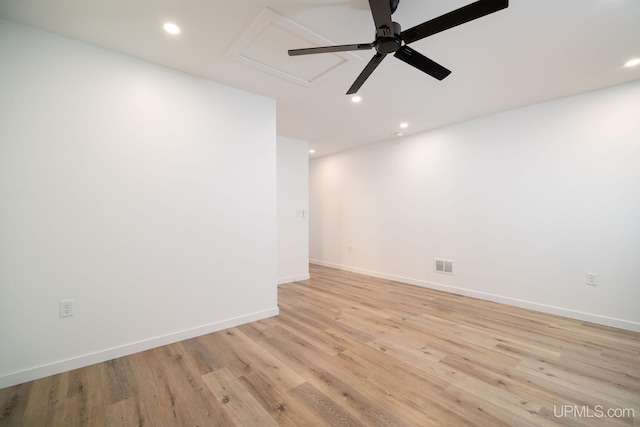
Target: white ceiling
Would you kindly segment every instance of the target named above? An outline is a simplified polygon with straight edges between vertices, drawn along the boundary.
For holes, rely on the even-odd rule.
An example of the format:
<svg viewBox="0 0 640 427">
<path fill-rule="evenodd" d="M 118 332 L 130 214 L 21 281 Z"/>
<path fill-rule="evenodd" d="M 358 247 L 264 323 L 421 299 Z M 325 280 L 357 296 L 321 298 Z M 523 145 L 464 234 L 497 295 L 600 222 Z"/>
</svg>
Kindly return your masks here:
<svg viewBox="0 0 640 427">
<path fill-rule="evenodd" d="M 362 103 L 355 105 L 345 93 L 375 51 L 361 51 L 345 59 L 333 54 L 327 58 L 286 56 L 286 49 L 309 47 L 324 39 L 336 44 L 371 43 L 375 31 L 367 0 L 0 0 L 0 17 L 22 23 L 276 99 L 278 134 L 308 141 L 320 156 L 393 137 L 401 121 L 410 123 L 407 134 L 418 132 L 505 110 L 629 82 L 640 78 L 640 67 L 624 68 L 625 61 L 640 56 L 640 0 L 511 0 L 509 8 L 411 44 L 413 48 L 453 71 L 447 79 L 439 82 L 391 56 L 387 57 L 361 89 Z M 472 2 L 468 0 L 402 0 L 393 18 L 406 29 Z M 267 8 L 290 26 L 300 26 L 303 35 L 283 31 L 280 25 L 261 33 L 251 25 Z M 277 68 L 304 74 L 307 85 L 238 59 L 238 52 L 252 58 L 273 60 Z M 162 31 L 164 21 L 176 22 L 183 30 L 176 38 Z"/>
</svg>

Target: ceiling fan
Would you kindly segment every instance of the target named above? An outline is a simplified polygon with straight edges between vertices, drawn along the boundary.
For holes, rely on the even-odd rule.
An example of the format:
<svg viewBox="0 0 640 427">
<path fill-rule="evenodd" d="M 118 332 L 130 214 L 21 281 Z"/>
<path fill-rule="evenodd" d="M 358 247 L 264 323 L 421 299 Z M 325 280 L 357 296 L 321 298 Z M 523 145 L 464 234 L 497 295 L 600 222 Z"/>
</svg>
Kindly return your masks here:
<svg viewBox="0 0 640 427">
<path fill-rule="evenodd" d="M 391 15 L 395 12 L 400 0 L 369 0 L 371 10 L 376 28 L 376 34 L 374 42 L 370 43 L 307 48 L 289 50 L 288 55 L 293 56 L 335 52 L 376 49 L 376 53 L 349 89 L 346 95 L 355 94 L 381 62 L 387 54 L 394 53 L 395 57 L 439 80 L 443 79 L 449 75 L 451 71 L 409 47 L 408 44 L 459 25 L 501 10 L 508 7 L 509 0 L 480 0 L 428 21 L 403 31 L 398 23 L 392 21 Z"/>
</svg>

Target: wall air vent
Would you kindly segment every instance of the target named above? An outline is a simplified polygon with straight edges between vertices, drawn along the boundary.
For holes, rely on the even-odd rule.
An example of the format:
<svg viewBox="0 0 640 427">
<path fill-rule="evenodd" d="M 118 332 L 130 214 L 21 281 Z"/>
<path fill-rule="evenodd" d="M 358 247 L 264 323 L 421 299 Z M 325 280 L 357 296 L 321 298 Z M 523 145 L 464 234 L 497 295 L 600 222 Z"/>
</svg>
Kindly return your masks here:
<svg viewBox="0 0 640 427">
<path fill-rule="evenodd" d="M 453 274 L 453 261 L 451 260 L 438 259 L 434 259 L 434 269 L 436 272 L 448 274 Z"/>
</svg>

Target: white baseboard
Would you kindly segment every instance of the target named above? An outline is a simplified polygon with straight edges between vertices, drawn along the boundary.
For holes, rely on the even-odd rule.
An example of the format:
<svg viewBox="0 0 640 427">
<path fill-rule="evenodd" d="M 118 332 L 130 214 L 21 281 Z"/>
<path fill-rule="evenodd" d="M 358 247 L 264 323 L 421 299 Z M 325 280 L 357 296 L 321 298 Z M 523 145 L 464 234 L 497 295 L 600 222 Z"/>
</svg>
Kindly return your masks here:
<svg viewBox="0 0 640 427">
<path fill-rule="evenodd" d="M 311 264 L 329 267 L 370 276 L 399 282 L 456 294 L 528 309 L 569 318 L 636 332 L 640 332 L 640 323 L 589 313 L 582 312 L 560 307 L 548 305 L 477 291 L 430 282 L 422 280 L 393 275 L 355 267 L 346 266 L 318 260 L 310 260 Z"/>
<path fill-rule="evenodd" d="M 292 276 L 280 278 L 277 280 L 277 284 L 280 285 L 282 284 L 295 282 L 310 279 L 310 275 L 308 273 L 302 275 Z"/>
<path fill-rule="evenodd" d="M 140 341 L 88 354 L 78 356 L 2 376 L 0 376 L 0 389 L 53 375 L 136 353 L 169 344 L 230 328 L 251 322 L 279 315 L 279 307 L 269 309 L 252 313 L 202 326 Z"/>
</svg>

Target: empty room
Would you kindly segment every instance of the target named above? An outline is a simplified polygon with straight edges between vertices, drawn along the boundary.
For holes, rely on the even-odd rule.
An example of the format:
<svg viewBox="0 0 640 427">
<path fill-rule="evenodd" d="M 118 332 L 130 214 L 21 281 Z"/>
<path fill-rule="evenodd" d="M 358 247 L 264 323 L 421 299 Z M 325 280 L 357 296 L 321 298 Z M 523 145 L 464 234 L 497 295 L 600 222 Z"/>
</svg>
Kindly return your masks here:
<svg viewBox="0 0 640 427">
<path fill-rule="evenodd" d="M 352 0 L 140 1 L 0 0 L 0 426 L 640 426 L 640 24 L 640 2 L 633 0 Z"/>
</svg>

